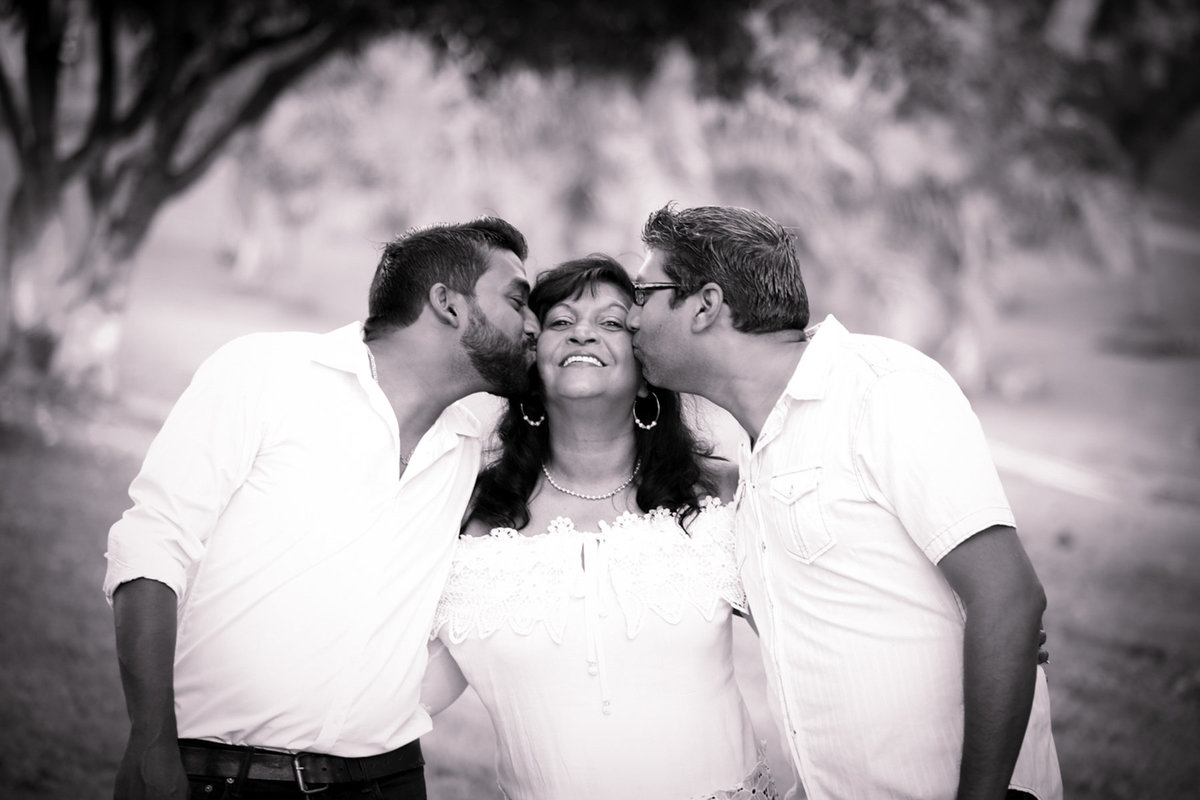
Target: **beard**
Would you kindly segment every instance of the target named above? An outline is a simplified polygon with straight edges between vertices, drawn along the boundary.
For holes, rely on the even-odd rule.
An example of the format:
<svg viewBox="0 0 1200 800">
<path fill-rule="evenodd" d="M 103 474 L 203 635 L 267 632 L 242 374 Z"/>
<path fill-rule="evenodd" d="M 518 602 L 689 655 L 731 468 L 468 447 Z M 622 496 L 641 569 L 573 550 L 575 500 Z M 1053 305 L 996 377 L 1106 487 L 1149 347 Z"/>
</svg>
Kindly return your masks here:
<svg viewBox="0 0 1200 800">
<path fill-rule="evenodd" d="M 471 364 L 488 385 L 488 392 L 506 397 L 521 396 L 528 391 L 531 346 L 524 336 L 515 341 L 509 339 L 487 320 L 481 309 L 476 305 L 462 339 L 463 345 Z"/>
</svg>

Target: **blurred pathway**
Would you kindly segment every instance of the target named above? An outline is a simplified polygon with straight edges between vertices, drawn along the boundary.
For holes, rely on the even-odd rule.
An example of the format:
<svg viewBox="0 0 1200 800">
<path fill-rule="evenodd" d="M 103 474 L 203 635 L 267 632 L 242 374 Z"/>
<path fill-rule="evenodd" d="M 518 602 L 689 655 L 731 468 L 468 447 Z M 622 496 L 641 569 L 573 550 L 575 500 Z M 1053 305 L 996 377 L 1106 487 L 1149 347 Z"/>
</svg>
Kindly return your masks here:
<svg viewBox="0 0 1200 800">
<path fill-rule="evenodd" d="M 1146 503 L 1167 502 L 1192 506 L 1200 516 L 1200 443 L 1193 438 L 1200 430 L 1187 420 L 1193 409 L 1179 409 L 1179 438 L 1173 442 L 1156 441 L 1139 431 L 1123 424 L 1123 420 L 1023 409 L 989 407 L 986 403 L 980 410 L 994 460 L 1002 474 L 1017 476 L 1052 490 L 1094 501 L 1120 503 Z"/>
</svg>

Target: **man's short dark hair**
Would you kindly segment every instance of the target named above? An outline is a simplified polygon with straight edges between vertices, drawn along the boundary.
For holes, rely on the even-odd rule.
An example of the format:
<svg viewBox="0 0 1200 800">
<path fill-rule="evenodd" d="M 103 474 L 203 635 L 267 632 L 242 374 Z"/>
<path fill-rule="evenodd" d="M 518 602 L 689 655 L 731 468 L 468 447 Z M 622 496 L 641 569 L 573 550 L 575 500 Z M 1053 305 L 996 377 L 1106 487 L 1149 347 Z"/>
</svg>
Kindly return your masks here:
<svg viewBox="0 0 1200 800">
<path fill-rule="evenodd" d="M 646 247 L 663 253 L 663 268 L 669 278 L 680 285 L 671 299 L 672 308 L 711 281 L 721 287 L 736 330 L 747 333 L 764 333 L 785 330 L 802 330 L 808 325 L 810 312 L 800 264 L 801 255 L 812 257 L 800 237 L 765 215 L 748 209 L 722 206 L 706 206 L 676 210 L 672 203 L 650 214 L 641 237 Z"/>
<path fill-rule="evenodd" d="M 366 339 L 371 340 L 387 329 L 409 326 L 418 318 L 423 308 L 429 288 L 441 282 L 453 290 L 474 298 L 477 280 L 487 270 L 489 254 L 495 250 L 510 250 L 523 262 L 527 256 L 526 238 L 507 221 L 496 217 L 482 217 L 469 222 L 427 226 L 411 229 L 385 245 L 369 291 L 368 318 L 364 326 Z"/>
</svg>

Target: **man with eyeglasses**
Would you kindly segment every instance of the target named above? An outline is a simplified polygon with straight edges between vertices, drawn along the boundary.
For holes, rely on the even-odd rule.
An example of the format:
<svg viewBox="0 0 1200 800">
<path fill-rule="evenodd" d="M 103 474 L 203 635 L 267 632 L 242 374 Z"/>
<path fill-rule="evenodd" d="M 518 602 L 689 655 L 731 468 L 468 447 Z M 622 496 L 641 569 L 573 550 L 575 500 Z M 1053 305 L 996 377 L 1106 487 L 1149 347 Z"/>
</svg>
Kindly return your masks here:
<svg viewBox="0 0 1200 800">
<path fill-rule="evenodd" d="M 849 333 L 832 315 L 811 328 L 800 260 L 810 258 L 797 237 L 761 213 L 729 206 L 676 209 L 669 205 L 651 214 L 642 232 L 647 252 L 627 323 L 648 381 L 670 389 L 701 395 L 729 411 L 749 436 L 740 444 L 736 518 L 741 574 L 760 636 L 772 710 L 809 800 L 894 797 L 955 800 L 970 798 L 1062 798 L 1061 780 L 1051 730 L 1045 676 L 1037 664 L 1044 591 L 1023 547 L 978 420 L 957 384 L 936 362 L 898 341 Z"/>
</svg>

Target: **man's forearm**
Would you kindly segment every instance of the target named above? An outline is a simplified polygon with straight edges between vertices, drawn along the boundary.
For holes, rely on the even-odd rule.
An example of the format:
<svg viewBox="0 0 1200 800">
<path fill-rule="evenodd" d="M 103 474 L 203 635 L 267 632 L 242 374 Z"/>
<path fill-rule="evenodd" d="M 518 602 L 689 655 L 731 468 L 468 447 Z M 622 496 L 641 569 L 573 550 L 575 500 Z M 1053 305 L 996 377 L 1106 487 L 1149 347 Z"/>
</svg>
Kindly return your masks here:
<svg viewBox="0 0 1200 800">
<path fill-rule="evenodd" d="M 133 735 L 148 737 L 152 740 L 176 737 L 176 722 L 174 706 L 173 670 L 177 628 L 177 599 L 173 591 L 163 583 L 148 579 L 139 579 L 120 585 L 113 595 L 117 650 L 121 677 Z"/>
<path fill-rule="evenodd" d="M 117 647 L 120 670 L 131 726 L 130 738 L 116 775 L 113 794 L 114 800 L 183 800 L 189 793 L 187 776 L 183 769 L 177 739 L 177 725 L 174 707 L 173 667 L 177 628 L 177 599 L 172 589 L 162 583 L 147 579 L 137 579 L 121 585 L 113 594 Z"/>
<path fill-rule="evenodd" d="M 957 800 L 999 800 L 1005 796 L 1028 723 L 1035 688 L 1039 628 L 1046 604 L 1044 591 L 1014 529 L 998 524 L 967 539 L 938 562 L 941 570 L 962 601 L 966 611 L 963 651 L 964 735 Z"/>
<path fill-rule="evenodd" d="M 1025 602 L 1029 609 L 996 609 L 990 614 L 984 611 L 968 612 L 964 642 L 964 738 L 958 800 L 1003 798 L 1018 756 L 1027 726 L 1035 689 L 1040 609 L 1035 612 L 1036 604 Z"/>
</svg>

